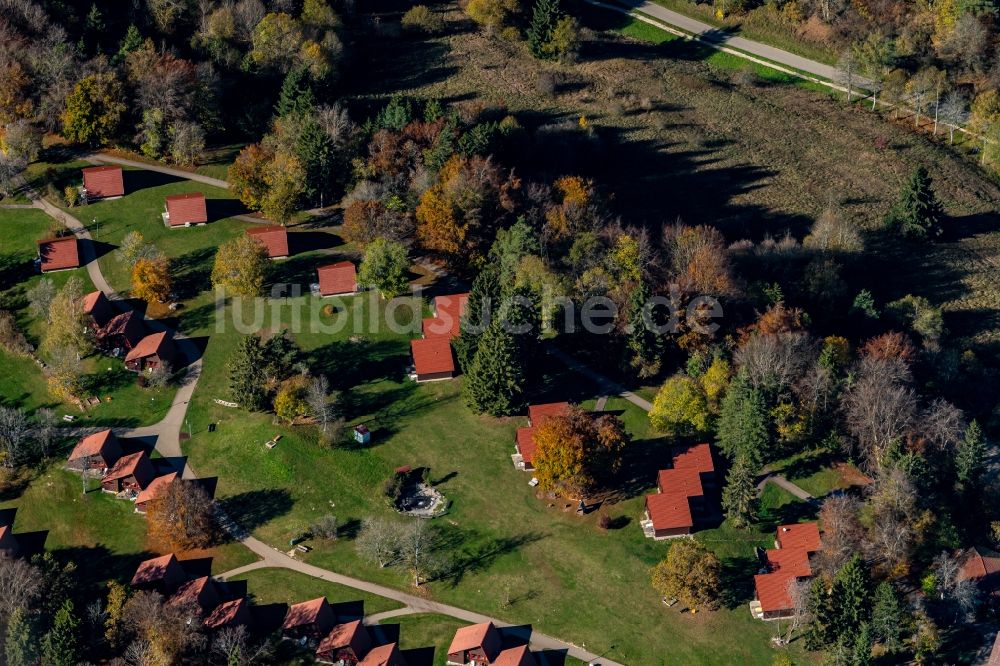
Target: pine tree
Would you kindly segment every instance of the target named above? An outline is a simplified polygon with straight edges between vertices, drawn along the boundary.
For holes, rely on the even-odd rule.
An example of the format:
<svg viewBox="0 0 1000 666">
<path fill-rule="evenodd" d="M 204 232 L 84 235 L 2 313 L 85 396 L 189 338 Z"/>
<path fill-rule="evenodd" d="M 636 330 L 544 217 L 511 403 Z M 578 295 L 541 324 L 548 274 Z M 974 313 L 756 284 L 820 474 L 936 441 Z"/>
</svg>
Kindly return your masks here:
<svg viewBox="0 0 1000 666">
<path fill-rule="evenodd" d="M 10 666 L 33 666 L 38 660 L 37 639 L 34 623 L 24 608 L 17 608 L 11 613 L 8 623 L 5 646 L 6 663 Z"/>
<path fill-rule="evenodd" d="M 937 238 L 942 234 L 942 224 L 944 211 L 932 188 L 932 180 L 926 169 L 922 165 L 915 170 L 904 189 L 900 200 L 888 217 L 889 225 L 896 226 L 904 237 L 920 239 Z"/>
<path fill-rule="evenodd" d="M 55 615 L 52 628 L 44 637 L 42 642 L 43 662 L 47 666 L 74 666 L 77 662 L 79 654 L 80 631 L 80 620 L 75 616 L 73 602 L 67 599 Z"/>
<path fill-rule="evenodd" d="M 810 650 L 818 650 L 828 647 L 836 641 L 836 613 L 824 579 L 817 577 L 812 580 L 808 602 L 808 608 L 811 619 L 806 634 L 806 647 Z"/>
<path fill-rule="evenodd" d="M 649 288 L 645 281 L 641 281 L 630 295 L 627 315 L 629 328 L 626 343 L 629 364 L 632 368 L 638 370 L 639 377 L 649 377 L 658 374 L 660 369 L 660 359 L 664 350 L 663 339 L 652 327 L 659 323 L 652 319 L 652 311 L 647 318 L 645 307 L 651 296 Z"/>
<path fill-rule="evenodd" d="M 761 391 L 750 386 L 745 377 L 741 373 L 732 383 L 721 405 L 718 429 L 718 438 L 722 450 L 733 460 L 743 455 L 756 466 L 761 464 L 766 457 L 771 440 L 770 423 L 766 402 Z"/>
<path fill-rule="evenodd" d="M 831 590 L 831 602 L 836 613 L 835 626 L 838 635 L 851 635 L 858 631 L 861 624 L 869 619 L 871 612 L 870 602 L 871 588 L 871 578 L 860 556 L 856 554 L 848 560 L 838 572 Z"/>
<path fill-rule="evenodd" d="M 902 647 L 902 637 L 904 621 L 904 609 L 896 590 L 890 582 L 884 581 L 875 589 L 871 622 L 873 639 L 882 643 L 886 650 L 890 653 L 898 652 Z"/>
<path fill-rule="evenodd" d="M 478 341 L 478 347 L 466 375 L 464 390 L 466 402 L 475 413 L 484 413 L 494 416 L 510 415 L 520 410 L 525 402 L 523 397 L 525 378 L 523 359 L 518 352 L 518 345 L 514 335 L 498 319 L 493 321 Z"/>
<path fill-rule="evenodd" d="M 758 491 L 756 483 L 756 474 L 754 466 L 746 456 L 738 456 L 734 462 L 729 472 L 722 496 L 722 505 L 726 515 L 736 528 L 746 528 L 757 519 L 759 506 Z"/>
<path fill-rule="evenodd" d="M 561 15 L 559 0 L 537 0 L 534 7 L 531 21 L 528 31 L 528 42 L 530 51 L 536 58 L 546 58 L 550 57 L 545 48 L 551 39 L 557 23 Z"/>
<path fill-rule="evenodd" d="M 258 335 L 248 335 L 239 342 L 229 360 L 230 388 L 232 396 L 241 407 L 251 410 L 259 410 L 264 408 L 266 393 L 265 386 L 267 361 L 264 351 L 264 347 Z"/>
<path fill-rule="evenodd" d="M 486 265 L 473 282 L 462 321 L 459 336 L 453 341 L 460 368 L 467 374 L 478 347 L 479 339 L 492 319 L 496 316 L 501 296 L 500 269 L 498 263 L 493 262 Z"/>
<path fill-rule="evenodd" d="M 955 457 L 956 478 L 961 489 L 967 489 L 976 485 L 983 470 L 986 444 L 983 434 L 978 422 L 974 420 L 970 423 L 965 432 L 962 440 L 958 445 Z"/>
<path fill-rule="evenodd" d="M 301 116 L 311 112 L 315 106 L 315 100 L 310 73 L 306 67 L 298 66 L 290 69 L 283 81 L 278 102 L 275 108 L 275 116 L 282 117 L 292 114 Z"/>
<path fill-rule="evenodd" d="M 871 666 L 874 662 L 872 651 L 874 641 L 870 624 L 865 621 L 860 627 L 855 638 L 853 654 L 853 666 Z"/>
</svg>

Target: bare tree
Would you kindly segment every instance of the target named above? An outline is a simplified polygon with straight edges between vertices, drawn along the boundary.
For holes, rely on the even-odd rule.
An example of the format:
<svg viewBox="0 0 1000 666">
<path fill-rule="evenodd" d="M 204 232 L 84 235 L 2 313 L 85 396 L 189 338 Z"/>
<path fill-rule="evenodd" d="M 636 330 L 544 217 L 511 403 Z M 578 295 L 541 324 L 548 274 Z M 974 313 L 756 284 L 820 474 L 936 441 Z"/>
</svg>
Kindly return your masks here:
<svg viewBox="0 0 1000 666">
<path fill-rule="evenodd" d="M 229 666 L 245 666 L 254 662 L 266 660 L 271 654 L 270 645 L 266 641 L 257 643 L 252 640 L 246 627 L 241 625 L 233 627 L 226 627 L 218 631 L 212 640 L 211 651 L 221 657 L 221 662 Z"/>
<path fill-rule="evenodd" d="M 754 388 L 772 390 L 782 392 L 788 389 L 803 375 L 805 370 L 815 358 L 815 345 L 808 335 L 803 333 L 782 333 L 751 336 L 736 352 L 735 359 L 737 366 L 745 371 L 750 382 Z"/>
<path fill-rule="evenodd" d="M 792 578 L 787 582 L 787 593 L 791 603 L 791 612 L 784 642 L 789 643 L 795 631 L 809 621 L 810 617 L 809 611 L 811 588 L 811 581 Z"/>
<path fill-rule="evenodd" d="M 846 495 L 836 495 L 824 499 L 819 512 L 819 518 L 823 526 L 823 549 L 816 555 L 819 568 L 832 576 L 859 550 L 865 536 L 863 528 L 859 520 L 860 503 L 856 498 Z"/>
<path fill-rule="evenodd" d="M 858 441 L 866 470 L 872 472 L 879 470 L 890 447 L 904 435 L 913 422 L 916 411 L 916 396 L 913 390 L 904 384 L 891 372 L 893 364 L 867 358 L 859 366 L 857 378 L 848 390 L 842 402 L 847 427 Z"/>
<path fill-rule="evenodd" d="M 328 514 L 321 517 L 310 526 L 310 532 L 315 537 L 327 540 L 336 540 L 338 536 L 338 521 L 335 516 Z"/>
<path fill-rule="evenodd" d="M 918 421 L 920 425 L 920 434 L 937 449 L 942 451 L 952 449 L 961 441 L 967 424 L 963 412 L 948 401 L 939 398 L 935 400 L 922 412 Z"/>
<path fill-rule="evenodd" d="M 949 134 L 949 144 L 953 143 L 955 130 L 966 123 L 969 118 L 969 114 L 967 104 L 965 99 L 959 92 L 952 90 L 944 99 L 940 107 L 939 115 L 942 121 L 948 124 Z"/>
<path fill-rule="evenodd" d="M 37 449 L 38 454 L 43 458 L 47 458 L 50 454 L 52 445 L 58 436 L 55 412 L 50 408 L 39 408 L 34 415 L 34 427 L 33 436 Z"/>
<path fill-rule="evenodd" d="M 126 649 L 123 656 L 126 663 L 130 666 L 155 666 L 158 662 L 158 657 L 151 642 L 144 639 L 135 639 Z"/>
<path fill-rule="evenodd" d="M 380 568 L 384 568 L 396 562 L 400 558 L 401 544 L 401 527 L 399 523 L 382 518 L 365 518 L 363 522 L 355 542 L 358 553 L 365 559 L 376 562 Z"/>
<path fill-rule="evenodd" d="M 27 607 L 41 591 L 40 576 L 39 570 L 22 559 L 5 559 L 0 559 L 0 617 L 7 619 L 14 610 Z"/>
<path fill-rule="evenodd" d="M 205 133 L 202 127 L 197 123 L 185 121 L 178 121 L 170 127 L 171 143 L 170 151 L 172 159 L 177 163 L 184 165 L 193 165 L 203 157 L 205 146 Z"/>
<path fill-rule="evenodd" d="M 322 432 L 326 434 L 333 416 L 334 411 L 329 390 L 329 383 L 327 379 L 324 375 L 319 375 L 310 381 L 307 391 L 306 400 L 313 417 L 320 426 Z"/>
<path fill-rule="evenodd" d="M 47 319 L 52 301 L 55 297 L 56 291 L 53 281 L 48 278 L 42 278 L 32 287 L 26 290 L 25 294 L 28 300 L 29 311 L 34 318 L 38 319 L 45 318 Z"/>
<path fill-rule="evenodd" d="M 404 532 L 401 544 L 401 556 L 406 566 L 413 576 L 413 586 L 418 587 L 443 568 L 440 534 L 430 526 L 426 520 L 418 519 Z"/>
<path fill-rule="evenodd" d="M 842 53 L 836 65 L 836 81 L 845 87 L 847 92 L 847 103 L 853 102 L 853 85 L 857 74 L 858 64 L 854 53 L 849 49 Z"/>
<path fill-rule="evenodd" d="M 869 505 L 873 518 L 866 544 L 872 558 L 884 560 L 890 569 L 900 567 L 908 562 L 911 549 L 916 536 L 913 522 L 916 518 L 916 491 L 906 473 L 896 466 L 883 471 L 869 488 Z"/>
<path fill-rule="evenodd" d="M 28 419 L 24 412 L 15 408 L 0 406 L 0 447 L 2 447 L 2 465 L 8 468 L 13 468 L 22 460 L 29 437 L 30 428 Z"/>
</svg>

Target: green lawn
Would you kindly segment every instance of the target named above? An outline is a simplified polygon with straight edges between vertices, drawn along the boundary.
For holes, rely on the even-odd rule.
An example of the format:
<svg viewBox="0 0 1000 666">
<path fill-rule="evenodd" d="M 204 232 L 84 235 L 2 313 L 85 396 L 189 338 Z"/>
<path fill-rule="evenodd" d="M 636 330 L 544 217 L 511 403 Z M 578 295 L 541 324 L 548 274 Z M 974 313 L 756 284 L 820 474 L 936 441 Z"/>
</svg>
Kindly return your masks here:
<svg viewBox="0 0 1000 666">
<path fill-rule="evenodd" d="M 229 578 L 227 581 L 246 581 L 248 594 L 256 604 L 262 605 L 275 603 L 292 604 L 323 596 L 331 603 L 364 601 L 364 613 L 368 615 L 403 608 L 402 604 L 386 598 L 366 593 L 344 586 L 319 579 L 287 569 L 273 568 L 264 568 L 255 570 Z"/>
</svg>

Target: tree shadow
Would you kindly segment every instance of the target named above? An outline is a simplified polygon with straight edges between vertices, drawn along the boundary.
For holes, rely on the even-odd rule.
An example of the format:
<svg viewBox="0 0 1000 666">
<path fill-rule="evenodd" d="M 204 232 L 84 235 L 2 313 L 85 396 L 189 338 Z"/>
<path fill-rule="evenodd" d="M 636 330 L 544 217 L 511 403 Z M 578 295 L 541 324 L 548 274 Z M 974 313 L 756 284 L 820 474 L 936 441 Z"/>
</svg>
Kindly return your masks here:
<svg viewBox="0 0 1000 666">
<path fill-rule="evenodd" d="M 122 554 L 112 552 L 106 545 L 99 544 L 94 546 L 81 546 L 57 548 L 50 548 L 49 552 L 61 563 L 73 563 L 77 566 L 76 573 L 76 580 L 82 595 L 91 598 L 104 592 L 108 579 L 124 583 L 129 583 L 140 563 L 158 555 L 150 551 Z"/>
<path fill-rule="evenodd" d="M 721 573 L 720 577 L 722 591 L 720 597 L 720 603 L 726 608 L 732 610 L 749 603 L 754 597 L 754 590 L 753 577 L 758 571 L 758 564 L 755 558 L 726 558 L 721 560 Z"/>
<path fill-rule="evenodd" d="M 523 546 L 543 539 L 547 535 L 536 533 L 524 533 L 519 535 L 495 538 L 471 547 L 463 547 L 451 562 L 447 570 L 438 579 L 447 580 L 452 587 L 458 586 L 466 575 L 486 570 L 499 557 L 514 552 Z M 463 545 L 474 541 L 474 535 L 458 528 L 440 532 L 439 548 L 443 552 L 452 552 Z"/>
<path fill-rule="evenodd" d="M 207 218 L 209 223 L 240 215 L 245 215 L 250 212 L 238 199 L 228 199 L 206 198 L 206 206 Z"/>
<path fill-rule="evenodd" d="M 143 169 L 123 169 L 123 178 L 126 195 L 145 189 L 154 188 L 173 183 L 181 182 L 185 179 L 165 173 Z"/>
<path fill-rule="evenodd" d="M 336 389 L 346 389 L 364 382 L 389 380 L 400 383 L 405 379 L 406 349 L 403 342 L 397 341 L 375 341 L 363 339 L 356 341 L 336 341 L 304 353 L 304 360 L 309 366 L 313 373 L 322 374 L 328 378 L 332 387 Z"/>
<path fill-rule="evenodd" d="M 423 647 L 419 648 L 413 648 L 399 651 L 408 666 L 432 666 L 436 663 L 435 660 L 436 647 Z"/>
<path fill-rule="evenodd" d="M 206 247 L 194 250 L 171 260 L 170 265 L 176 299 L 183 300 L 193 298 L 208 286 L 215 255 L 215 248 Z"/>
<path fill-rule="evenodd" d="M 250 532 L 287 513 L 292 509 L 293 503 L 290 492 L 285 489 L 258 489 L 227 497 L 219 501 L 219 508 L 228 518 L 245 531 Z"/>
<path fill-rule="evenodd" d="M 296 231 L 288 232 L 289 250 L 291 255 L 317 251 L 328 250 L 343 244 L 343 240 L 340 237 L 333 233 L 322 231 Z"/>
</svg>

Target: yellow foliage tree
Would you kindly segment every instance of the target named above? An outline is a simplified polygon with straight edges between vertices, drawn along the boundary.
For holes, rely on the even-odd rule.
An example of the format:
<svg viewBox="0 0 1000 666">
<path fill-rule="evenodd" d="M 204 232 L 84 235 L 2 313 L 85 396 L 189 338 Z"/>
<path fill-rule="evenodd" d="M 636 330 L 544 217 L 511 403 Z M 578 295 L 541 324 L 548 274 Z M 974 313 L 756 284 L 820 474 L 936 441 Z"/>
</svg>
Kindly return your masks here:
<svg viewBox="0 0 1000 666">
<path fill-rule="evenodd" d="M 553 490 L 571 497 L 580 497 L 594 489 L 601 480 L 616 473 L 620 469 L 622 452 L 629 443 L 630 438 L 619 418 L 609 415 L 595 417 L 572 407 L 565 415 L 547 417 L 537 428 L 534 436 L 537 447 L 535 459 L 536 475 L 543 490 Z"/>
<path fill-rule="evenodd" d="M 457 221 L 455 211 L 441 184 L 437 184 L 424 192 L 416 209 L 417 235 L 422 246 L 429 250 L 449 254 L 457 254 L 462 248 L 468 228 Z"/>
<path fill-rule="evenodd" d="M 132 295 L 148 302 L 164 302 L 169 299 L 172 288 L 172 282 L 169 272 L 168 262 L 165 257 L 139 259 L 134 265 L 132 273 Z"/>
<path fill-rule="evenodd" d="M 205 547 L 210 546 L 216 532 L 214 502 L 204 489 L 196 483 L 177 479 L 166 488 L 147 508 L 147 519 L 150 538 L 155 542 L 176 551 Z"/>
<path fill-rule="evenodd" d="M 217 252 L 211 276 L 213 287 L 226 289 L 231 295 L 246 296 L 257 296 L 261 294 L 269 267 L 269 262 L 266 249 L 262 243 L 246 235 L 241 235 L 220 246 Z"/>
<path fill-rule="evenodd" d="M 665 560 L 656 565 L 652 572 L 652 586 L 664 597 L 677 599 L 694 612 L 701 606 L 712 608 L 718 604 L 721 587 L 721 564 L 717 557 L 699 542 L 691 539 L 681 539 L 673 542 Z"/>
<path fill-rule="evenodd" d="M 296 375 L 282 382 L 274 401 L 274 407 L 276 415 L 288 423 L 292 423 L 298 418 L 308 413 L 309 407 L 306 399 L 308 386 L 308 381 L 303 375 Z"/>
</svg>

